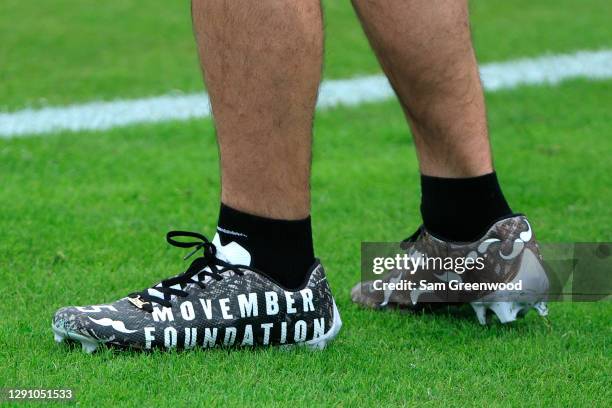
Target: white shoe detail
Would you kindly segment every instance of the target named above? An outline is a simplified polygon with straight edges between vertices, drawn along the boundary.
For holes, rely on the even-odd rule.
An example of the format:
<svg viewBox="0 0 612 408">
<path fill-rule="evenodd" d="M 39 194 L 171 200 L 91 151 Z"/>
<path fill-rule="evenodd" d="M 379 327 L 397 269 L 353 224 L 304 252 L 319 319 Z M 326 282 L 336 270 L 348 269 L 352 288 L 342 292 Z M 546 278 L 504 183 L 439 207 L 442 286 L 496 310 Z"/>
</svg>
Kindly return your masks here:
<svg viewBox="0 0 612 408">
<path fill-rule="evenodd" d="M 137 330 L 131 330 L 126 328 L 124 322 L 117 320 L 113 320 L 109 318 L 95 319 L 88 317 L 91 321 L 99 325 L 107 327 L 110 326 L 115 330 L 127 334 L 129 334 L 137 332 Z"/>
<path fill-rule="evenodd" d="M 531 226 L 527 219 L 524 219 L 524 222 L 527 224 L 528 230 L 520 233 L 519 236 L 519 237 L 522 241 L 526 243 L 530 241 L 531 240 L 533 235 Z"/>
<path fill-rule="evenodd" d="M 341 318 L 334 299 L 333 304 L 333 320 L 332 325 L 328 331 L 320 337 L 305 342 L 304 344 L 310 348 L 315 349 L 324 349 L 338 334 L 342 326 Z"/>
<path fill-rule="evenodd" d="M 100 312 L 104 309 L 117 312 L 117 310 L 114 306 L 110 305 L 91 305 L 93 306 L 83 307 L 74 307 L 78 310 L 85 313 L 95 313 Z"/>
<path fill-rule="evenodd" d="M 390 298 L 394 291 L 389 289 L 385 289 L 384 292 L 384 298 L 380 305 L 382 307 L 386 307 L 390 299 Z M 390 278 L 389 281 L 394 284 L 400 281 L 402 277 L 403 273 L 404 272 L 400 272 L 399 276 L 396 278 Z"/>
<path fill-rule="evenodd" d="M 215 246 L 217 251 L 216 256 L 220 259 L 227 262 L 233 264 L 246 265 L 250 265 L 251 261 L 251 255 L 246 249 L 236 242 L 232 241 L 226 245 L 222 245 L 220 239 L 218 232 L 214 237 L 212 242 Z"/>
<path fill-rule="evenodd" d="M 217 226 L 217 231 L 219 231 L 230 235 L 241 236 L 246 238 L 248 237 L 246 234 L 230 230 Z"/>
<path fill-rule="evenodd" d="M 548 278 L 536 255 L 531 250 L 524 250 L 519 272 L 511 282 L 512 283 L 522 281 L 526 289 L 521 293 L 519 298 L 513 301 L 495 301 L 495 299 L 512 298 L 518 297 L 510 291 L 506 293 L 499 291 L 488 295 L 477 301 L 471 303 L 479 321 L 482 324 L 486 324 L 486 311 L 491 310 L 498 318 L 501 323 L 506 323 L 514 321 L 519 317 L 525 315 L 531 308 L 535 309 L 540 316 L 546 316 L 548 312 L 547 306 L 545 300 L 549 287 L 549 283 Z"/>
<path fill-rule="evenodd" d="M 57 343 L 62 343 L 66 339 L 77 341 L 81 343 L 83 351 L 89 354 L 93 353 L 97 349 L 98 345 L 104 343 L 104 341 L 94 339 L 80 334 L 65 330 L 52 326 L 52 329 L 54 333 L 54 338 Z"/>
</svg>

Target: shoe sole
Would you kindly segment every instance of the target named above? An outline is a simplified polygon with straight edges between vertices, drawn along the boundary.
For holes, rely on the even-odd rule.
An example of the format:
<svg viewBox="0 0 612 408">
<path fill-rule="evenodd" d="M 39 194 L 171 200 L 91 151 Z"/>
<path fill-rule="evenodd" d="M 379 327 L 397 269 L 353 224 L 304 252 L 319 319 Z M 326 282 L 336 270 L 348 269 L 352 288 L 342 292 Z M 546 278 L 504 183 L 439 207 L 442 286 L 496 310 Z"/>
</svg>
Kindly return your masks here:
<svg viewBox="0 0 612 408">
<path fill-rule="evenodd" d="M 525 302 L 470 302 L 480 324 L 485 326 L 488 322 L 488 315 L 494 314 L 498 319 L 503 324 L 515 321 L 520 317 L 524 317 L 532 307 L 542 317 L 548 316 L 548 310 L 546 302 L 542 301 L 533 303 Z"/>
<path fill-rule="evenodd" d="M 276 347 L 287 348 L 303 346 L 316 350 L 322 350 L 337 336 L 342 326 L 341 316 L 340 315 L 334 300 L 333 305 L 333 313 L 334 315 L 332 325 L 328 331 L 318 338 L 303 342 L 285 345 L 279 345 Z M 69 330 L 59 328 L 52 325 L 52 330 L 54 334 L 54 341 L 59 344 L 67 340 L 81 343 L 83 352 L 90 354 L 96 351 L 99 345 L 107 343 L 105 341 L 86 336 Z"/>
<path fill-rule="evenodd" d="M 492 322 L 491 316 L 495 315 L 498 319 L 500 323 L 504 324 L 513 322 L 525 316 L 531 309 L 535 309 L 539 316 L 544 317 L 548 316 L 548 309 L 546 301 L 539 301 L 534 303 L 524 302 L 488 302 L 471 302 L 470 304 L 476 315 L 478 321 L 482 326 Z M 413 312 L 417 312 L 428 307 L 435 307 L 435 305 L 448 306 L 448 304 L 442 303 L 418 304 L 423 307 L 420 309 L 414 309 L 415 304 L 410 307 L 391 303 L 383 307 L 375 307 L 369 306 L 356 302 L 359 306 L 370 309 L 381 310 L 390 310 L 394 309 L 401 310 L 408 310 Z M 449 306 L 457 306 L 457 304 L 452 304 Z"/>
<path fill-rule="evenodd" d="M 90 354 L 94 352 L 100 344 L 104 343 L 103 341 L 79 334 L 72 331 L 59 328 L 52 325 L 52 329 L 54 334 L 54 339 L 56 343 L 60 344 L 66 340 L 70 340 L 81 343 L 83 351 Z"/>
</svg>

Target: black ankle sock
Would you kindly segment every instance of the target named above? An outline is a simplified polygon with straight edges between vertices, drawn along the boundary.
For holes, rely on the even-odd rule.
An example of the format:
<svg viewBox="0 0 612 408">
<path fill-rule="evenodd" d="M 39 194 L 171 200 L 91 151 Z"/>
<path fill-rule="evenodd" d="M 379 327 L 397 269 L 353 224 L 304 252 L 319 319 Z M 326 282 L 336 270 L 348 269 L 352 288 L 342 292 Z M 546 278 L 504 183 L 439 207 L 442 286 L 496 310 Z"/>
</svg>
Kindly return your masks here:
<svg viewBox="0 0 612 408">
<path fill-rule="evenodd" d="M 422 197 L 421 202 L 421 212 L 424 225 L 433 235 L 449 240 L 467 242 L 478 240 L 488 229 L 493 223 L 499 219 L 512 214 L 499 185 L 495 172 L 481 176 L 469 178 L 441 178 L 422 175 L 421 180 Z"/>
<path fill-rule="evenodd" d="M 233 240 L 249 251 L 251 258 L 251 266 L 259 270 L 288 289 L 296 289 L 303 284 L 309 271 L 315 260 L 312 240 L 311 221 L 310 217 L 300 220 L 277 220 L 248 214 L 221 204 L 217 231 L 224 246 Z"/>
</svg>

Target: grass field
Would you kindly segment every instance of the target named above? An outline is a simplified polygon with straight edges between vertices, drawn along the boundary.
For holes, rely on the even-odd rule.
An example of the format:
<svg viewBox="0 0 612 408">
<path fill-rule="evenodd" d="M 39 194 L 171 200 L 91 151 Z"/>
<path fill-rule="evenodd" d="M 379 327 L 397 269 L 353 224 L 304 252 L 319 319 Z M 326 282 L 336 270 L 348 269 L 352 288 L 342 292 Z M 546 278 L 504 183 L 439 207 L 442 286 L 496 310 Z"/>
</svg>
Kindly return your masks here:
<svg viewBox="0 0 612 408">
<path fill-rule="evenodd" d="M 54 311 L 62 305 L 99 303 L 115 299 L 183 270 L 182 251 L 166 246 L 163 235 L 170 229 L 198 230 L 212 236 L 217 217 L 219 184 L 216 146 L 211 120 L 133 126 L 104 132 L 72 133 L 0 141 L 0 289 L 0 387 L 74 387 L 78 404 L 85 406 L 179 406 L 213 404 L 381 406 L 610 406 L 612 401 L 611 372 L 612 304 L 551 304 L 549 322 L 532 315 L 514 325 L 479 327 L 473 314 L 462 311 L 415 316 L 392 312 L 377 313 L 360 309 L 350 303 L 349 288 L 359 279 L 360 241 L 401 240 L 418 226 L 419 185 L 414 148 L 397 103 L 387 102 L 325 111 L 317 114 L 313 177 L 313 216 L 316 252 L 325 262 L 344 322 L 339 338 L 324 352 L 264 350 L 209 351 L 143 354 L 105 350 L 92 356 L 54 344 L 49 322 Z M 202 89 L 189 20 L 189 3 L 118 1 L 105 2 L 56 0 L 39 3 L 4 0 L 0 5 L 0 112 L 27 107 Z M 612 81 L 573 80 L 557 86 L 526 87 L 487 95 L 491 131 L 498 172 L 512 207 L 528 214 L 541 241 L 612 241 Z M 612 47 L 612 27 L 607 21 L 610 1 L 479 1 L 473 2 L 473 26 L 478 54 L 483 62 L 560 52 Z M 327 78 L 339 78 L 379 71 L 347 2 L 327 1 Z"/>
</svg>

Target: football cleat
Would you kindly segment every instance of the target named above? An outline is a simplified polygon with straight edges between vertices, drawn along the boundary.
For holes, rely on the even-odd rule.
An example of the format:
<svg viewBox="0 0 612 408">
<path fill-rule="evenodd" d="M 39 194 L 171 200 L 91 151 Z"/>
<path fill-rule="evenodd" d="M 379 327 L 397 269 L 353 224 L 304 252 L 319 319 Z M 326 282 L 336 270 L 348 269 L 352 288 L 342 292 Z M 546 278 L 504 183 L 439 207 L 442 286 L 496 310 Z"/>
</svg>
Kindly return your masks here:
<svg viewBox="0 0 612 408">
<path fill-rule="evenodd" d="M 438 306 L 470 303 L 480 323 L 487 324 L 488 315 L 495 314 L 501 323 L 513 322 L 533 308 L 540 316 L 546 316 L 548 312 L 546 302 L 549 284 L 537 242 L 527 219 L 519 214 L 497 221 L 480 240 L 470 243 L 447 242 L 432 235 L 423 227 L 400 245 L 417 267 L 410 271 L 406 269 L 394 269 L 379 280 L 370 280 L 357 284 L 352 290 L 351 297 L 355 303 L 372 308 L 403 308 L 415 311 Z M 450 268 L 442 267 L 442 260 L 450 263 Z M 473 268 L 465 271 L 466 259 Z M 461 263 L 452 264 L 458 259 L 462 259 Z M 462 269 L 455 266 L 462 265 Z"/>
<path fill-rule="evenodd" d="M 342 323 L 322 265 L 318 260 L 313 265 L 303 286 L 297 290 L 289 290 L 272 281 L 262 273 L 249 266 L 250 253 L 234 241 L 222 246 L 218 236 L 211 242 L 200 233 L 173 231 L 167 234 L 167 241 L 176 247 L 195 248 L 186 258 L 201 250 L 203 255 L 195 259 L 184 273 L 162 281 L 154 286 L 111 303 L 80 307 L 76 306 L 60 308 L 53 317 L 52 328 L 56 342 L 67 340 L 80 342 L 84 351 L 91 353 L 101 344 L 123 348 L 143 349 L 183 349 L 220 347 L 305 345 L 311 348 L 322 349 L 338 335 Z M 193 242 L 176 241 L 176 237 L 196 238 Z"/>
</svg>

